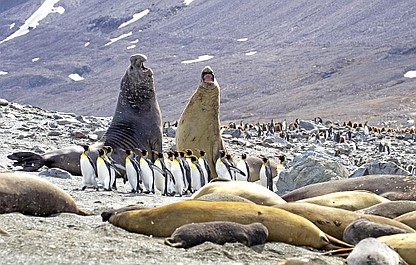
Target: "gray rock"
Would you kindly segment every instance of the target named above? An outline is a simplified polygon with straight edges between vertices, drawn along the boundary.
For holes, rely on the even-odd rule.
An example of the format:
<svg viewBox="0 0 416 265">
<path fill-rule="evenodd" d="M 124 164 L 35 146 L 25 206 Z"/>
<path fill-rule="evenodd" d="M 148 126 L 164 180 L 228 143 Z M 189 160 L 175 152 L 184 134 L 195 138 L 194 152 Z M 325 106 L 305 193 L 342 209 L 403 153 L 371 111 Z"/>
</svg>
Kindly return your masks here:
<svg viewBox="0 0 416 265">
<path fill-rule="evenodd" d="M 45 176 L 54 177 L 62 179 L 72 179 L 72 175 L 68 172 L 64 170 L 57 168 L 49 168 L 45 170 L 40 172 L 39 175 L 40 176 Z"/>
<path fill-rule="evenodd" d="M 304 129 L 308 131 L 317 130 L 318 128 L 315 123 L 314 123 L 310 121 L 300 120 L 299 127 Z"/>
<path fill-rule="evenodd" d="M 279 196 L 285 193 L 304 186 L 316 183 L 347 178 L 350 174 L 343 165 L 331 156 L 315 152 L 306 152 L 301 156 L 294 159 L 292 166 L 289 170 L 282 171 L 276 184 Z"/>
<path fill-rule="evenodd" d="M 62 132 L 58 131 L 51 131 L 49 132 L 48 132 L 47 136 L 58 136 L 62 135 Z"/>
<path fill-rule="evenodd" d="M 0 98 L 0 106 L 8 106 L 9 104 L 9 102 L 5 99 Z"/>
<path fill-rule="evenodd" d="M 276 135 L 269 135 L 271 136 L 267 136 L 263 141 L 265 143 L 273 144 L 274 147 L 287 148 L 291 146 L 291 144 L 289 142 L 282 138 Z"/>
<path fill-rule="evenodd" d="M 242 131 L 239 129 L 226 129 L 222 131 L 222 135 L 230 135 L 234 138 L 241 138 L 242 136 Z"/>
<path fill-rule="evenodd" d="M 376 161 L 365 164 L 357 169 L 348 177 L 352 178 L 353 177 L 357 177 L 367 175 L 381 174 L 392 175 L 411 175 L 411 173 L 396 164 L 392 162 Z"/>
</svg>

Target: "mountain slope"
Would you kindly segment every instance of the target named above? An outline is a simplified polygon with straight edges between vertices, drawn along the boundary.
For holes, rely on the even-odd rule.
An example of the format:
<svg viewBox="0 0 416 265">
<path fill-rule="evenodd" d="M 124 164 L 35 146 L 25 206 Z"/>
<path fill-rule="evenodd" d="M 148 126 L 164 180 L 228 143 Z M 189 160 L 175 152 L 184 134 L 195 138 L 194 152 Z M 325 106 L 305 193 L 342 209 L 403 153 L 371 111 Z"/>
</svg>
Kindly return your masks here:
<svg viewBox="0 0 416 265">
<path fill-rule="evenodd" d="M 0 76 L 0 96 L 10 100 L 45 107 L 49 109 L 96 115 L 113 115 L 120 80 L 128 64 L 129 55 L 142 52 L 148 56 L 147 66 L 154 70 L 157 94 L 165 121 L 177 119 L 199 81 L 200 72 L 206 64 L 212 67 L 221 86 L 221 120 L 287 118 L 320 116 L 334 119 L 385 120 L 402 115 L 416 119 L 416 106 L 415 79 L 403 78 L 405 72 L 416 69 L 416 28 L 415 5 L 411 0 L 397 2 L 353 0 L 347 3 L 336 1 L 243 1 L 196 0 L 187 5 L 178 0 L 155 3 L 148 1 L 96 1 L 59 0 L 55 5 L 65 8 L 64 14 L 51 13 L 27 34 L 0 44 L 0 71 L 9 72 Z M 19 1 L 5 0 L 0 9 L 0 39 L 4 39 L 15 31 L 44 1 Z M 129 21 L 133 16 L 148 9 L 150 13 L 120 29 L 121 24 Z M 196 59 L 204 54 L 214 57 L 207 61 L 185 64 L 181 62 Z M 76 72 L 85 79 L 76 83 L 67 76 Z M 110 39 L 130 35 L 109 45 Z M 17 24 L 10 30 L 11 23 Z"/>
</svg>

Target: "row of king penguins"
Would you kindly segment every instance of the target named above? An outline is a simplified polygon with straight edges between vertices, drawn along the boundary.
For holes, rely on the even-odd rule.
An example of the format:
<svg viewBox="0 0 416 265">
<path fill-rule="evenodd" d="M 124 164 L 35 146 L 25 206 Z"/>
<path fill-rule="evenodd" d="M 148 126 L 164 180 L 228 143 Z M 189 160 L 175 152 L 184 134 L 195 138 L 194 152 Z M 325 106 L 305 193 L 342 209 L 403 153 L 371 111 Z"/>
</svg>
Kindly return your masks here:
<svg viewBox="0 0 416 265">
<path fill-rule="evenodd" d="M 206 152 L 202 150 L 198 150 L 199 156 L 194 155 L 192 150 L 179 151 L 169 151 L 166 158 L 163 153 L 152 151 L 155 158 L 154 163 L 149 159 L 147 150 L 135 149 L 137 150 L 126 150 L 124 183 L 128 182 L 131 188 L 131 193 L 136 193 L 155 194 L 156 190 L 166 196 L 172 196 L 176 195 L 180 196 L 192 193 L 198 190 L 206 184 L 212 179 L 211 172 L 207 159 Z M 91 155 L 91 150 L 89 146 L 83 145 L 84 151 L 81 155 L 80 160 L 81 171 L 83 177 L 82 190 L 91 187 L 98 190 L 98 184 L 102 185 L 105 191 L 110 191 L 116 189 L 115 180 L 117 175 L 121 175 L 118 170 L 116 162 L 111 157 L 112 147 L 104 147 L 98 150 L 98 156 L 95 163 Z M 238 181 L 250 181 L 250 170 L 247 161 L 247 154 L 243 153 L 240 160 L 235 164 L 231 155 L 221 149 L 220 156 L 216 162 L 215 166 L 218 176 L 226 179 Z M 260 179 L 259 183 L 273 191 L 273 179 L 270 162 L 267 158 L 262 157 L 263 163 L 260 170 Z"/>
</svg>

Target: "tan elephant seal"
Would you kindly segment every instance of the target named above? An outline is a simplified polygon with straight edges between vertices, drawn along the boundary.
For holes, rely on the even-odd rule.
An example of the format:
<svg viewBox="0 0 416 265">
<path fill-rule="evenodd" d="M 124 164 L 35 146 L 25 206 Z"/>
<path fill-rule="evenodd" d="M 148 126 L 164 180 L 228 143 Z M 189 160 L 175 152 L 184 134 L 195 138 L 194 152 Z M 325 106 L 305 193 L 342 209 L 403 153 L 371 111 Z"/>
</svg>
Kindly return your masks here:
<svg viewBox="0 0 416 265">
<path fill-rule="evenodd" d="M 387 244 L 398 252 L 401 257 L 402 258 L 410 265 L 416 265 L 416 233 L 408 233 L 404 234 L 398 234 L 386 236 L 384 236 L 377 238 L 379 240 L 386 243 Z"/>
<path fill-rule="evenodd" d="M 292 191 L 282 195 L 282 198 L 289 202 L 292 201 L 297 201 L 303 199 L 340 191 L 363 190 L 369 191 L 391 200 L 416 200 L 416 178 L 413 176 L 389 175 L 368 175 L 359 177 L 325 182 L 309 185 Z"/>
<path fill-rule="evenodd" d="M 236 195 L 246 199 L 255 203 L 261 205 L 271 206 L 277 204 L 286 203 L 280 196 L 263 186 L 255 183 L 243 181 L 218 180 L 209 183 L 196 192 L 190 197 L 193 199 L 199 199 L 201 196 L 215 193 Z"/>
<path fill-rule="evenodd" d="M 186 224 L 219 221 L 225 221 L 234 222 L 242 224 L 249 224 L 259 222 L 266 226 L 269 232 L 267 241 L 272 241 L 283 242 L 294 245 L 303 246 L 309 246 L 317 249 L 334 247 L 330 242 L 326 235 L 315 225 L 306 219 L 298 215 L 276 208 L 240 202 L 214 202 L 194 200 L 186 200 L 149 209 L 135 210 L 115 214 L 110 217 L 109 222 L 128 231 L 158 237 L 170 237 L 175 230 L 179 227 Z"/>
<path fill-rule="evenodd" d="M 363 217 L 369 220 L 377 223 L 390 225 L 404 230 L 408 232 L 415 232 L 415 230 L 408 226 L 402 223 L 385 217 L 362 214 L 342 209 L 324 206 L 309 203 L 291 202 L 273 205 L 273 207 L 285 210 L 303 217 L 309 220 L 317 226 L 324 232 L 342 241 L 344 229 L 359 217 Z"/>
<path fill-rule="evenodd" d="M 394 219 L 395 220 L 405 224 L 411 227 L 416 230 L 416 211 L 412 211 L 399 216 Z"/>
<path fill-rule="evenodd" d="M 255 203 L 247 199 L 237 195 L 222 193 L 211 193 L 209 194 L 203 195 L 197 198 L 198 200 L 211 201 L 223 201 L 240 202 L 244 202 L 253 204 Z"/>
<path fill-rule="evenodd" d="M 365 191 L 344 191 L 340 192 L 336 192 L 314 197 L 300 200 L 296 202 L 303 202 L 316 204 L 324 206 L 339 208 L 347 210 L 354 211 L 372 206 L 380 203 L 389 202 L 390 200 L 378 195 L 371 192 Z"/>
<path fill-rule="evenodd" d="M 22 173 L 0 173 L 0 214 L 4 213 L 19 212 L 26 215 L 45 216 L 66 212 L 82 215 L 88 215 L 89 213 L 78 208 L 75 202 L 70 195 L 58 187 L 47 181 L 42 178 Z"/>
<path fill-rule="evenodd" d="M 151 150 L 162 151 L 162 122 L 161 113 L 156 96 L 154 84 L 153 73 L 151 69 L 144 66 L 144 62 L 148 61 L 144 54 L 137 54 L 130 57 L 130 64 L 121 80 L 119 96 L 115 112 L 110 126 L 101 140 L 92 146 L 93 150 L 106 146 L 111 146 L 113 150 L 112 157 L 119 165 L 125 165 L 125 149 L 135 150 L 135 148 L 146 149 L 152 158 Z M 46 153 L 41 155 L 30 152 L 17 152 L 8 156 L 9 159 L 16 160 L 14 166 L 22 166 L 24 171 L 36 171 L 42 166 L 62 168 L 74 175 L 81 175 L 80 164 L 80 156 L 84 150 L 82 146 L 73 146 Z M 124 172 L 124 167 L 120 166 L 119 170 Z M 94 157 L 98 156 L 97 152 Z"/>
<path fill-rule="evenodd" d="M 239 242 L 249 247 L 256 245 L 264 244 L 268 236 L 268 232 L 267 227 L 260 223 L 255 223 L 244 225 L 235 222 L 215 221 L 217 222 L 196 223 L 186 224 L 176 229 L 172 235 L 163 242 L 170 246 L 180 248 L 189 248 L 207 242 L 223 245 L 226 243 L 230 243 Z"/>
<path fill-rule="evenodd" d="M 193 150 L 197 149 L 205 151 L 212 174 L 212 178 L 218 177 L 215 168 L 215 162 L 220 155 L 219 151 L 225 149 L 222 137 L 220 131 L 220 87 L 210 66 L 206 66 L 202 71 L 201 76 L 201 80 L 196 90 L 191 97 L 180 117 L 176 132 L 176 148 L 178 151 L 189 149 Z"/>
</svg>

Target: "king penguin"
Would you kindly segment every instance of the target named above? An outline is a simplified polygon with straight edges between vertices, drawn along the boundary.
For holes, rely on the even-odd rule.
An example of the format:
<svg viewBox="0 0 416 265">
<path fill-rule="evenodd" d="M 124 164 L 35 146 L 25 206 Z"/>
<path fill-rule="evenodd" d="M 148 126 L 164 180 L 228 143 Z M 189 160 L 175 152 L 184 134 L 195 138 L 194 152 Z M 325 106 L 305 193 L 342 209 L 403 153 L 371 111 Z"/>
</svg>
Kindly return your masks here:
<svg viewBox="0 0 416 265">
<path fill-rule="evenodd" d="M 181 163 L 180 162 L 179 153 L 175 151 L 174 154 L 174 158 L 171 164 L 171 171 L 173 175 L 176 182 L 175 187 L 175 193 L 179 195 L 180 196 L 182 196 L 185 188 L 185 180 L 184 171 Z"/>
<path fill-rule="evenodd" d="M 141 156 L 139 162 L 141 173 L 140 178 L 142 179 L 144 188 L 144 193 L 147 194 L 151 193 L 155 194 L 154 185 L 154 173 L 151 160 L 148 157 L 148 151 L 144 149 L 143 150 L 139 149 L 137 149 L 141 152 Z"/>
<path fill-rule="evenodd" d="M 96 162 L 97 164 L 97 173 L 99 181 L 103 184 L 103 187 L 105 191 L 109 191 L 113 190 L 111 189 L 115 180 L 115 172 L 110 163 L 105 155 L 105 151 L 102 149 L 98 149 L 99 155 Z"/>
<path fill-rule="evenodd" d="M 204 175 L 208 182 L 211 181 L 212 177 L 211 176 L 211 170 L 206 156 L 206 152 L 203 150 L 199 150 L 200 157 L 198 159 L 199 163 L 201 166 L 204 173 Z"/>
<path fill-rule="evenodd" d="M 273 180 L 272 173 L 271 169 L 270 162 L 266 157 L 261 157 L 262 161 L 262 166 L 261 166 L 259 175 L 260 177 L 260 183 L 263 187 L 264 186 L 270 190 L 273 191 Z"/>
<path fill-rule="evenodd" d="M 191 155 L 190 158 L 190 166 L 192 190 L 195 191 L 199 190 L 202 187 L 207 183 L 207 179 L 205 178 L 204 173 L 201 166 L 198 161 L 198 159 L 195 155 Z"/>
<path fill-rule="evenodd" d="M 215 166 L 215 167 L 217 174 L 219 177 L 227 179 L 232 180 L 231 174 L 229 170 L 229 166 L 227 161 L 225 157 L 226 156 L 226 152 L 224 150 L 220 150 L 220 156 L 217 160 Z"/>
<path fill-rule="evenodd" d="M 236 173 L 236 180 L 239 181 L 249 181 L 250 179 L 250 173 L 249 166 L 246 159 L 247 159 L 247 155 L 248 154 L 244 153 L 241 155 L 241 159 L 238 162 L 236 166 L 238 169 L 245 173 L 246 176 L 243 175 L 239 173 Z"/>
<path fill-rule="evenodd" d="M 87 145 L 83 145 L 81 146 L 85 149 L 84 150 L 80 157 L 80 165 L 81 171 L 83 178 L 82 186 L 82 190 L 84 190 L 88 187 L 92 187 L 98 191 L 98 187 L 96 179 L 97 175 L 97 172 L 96 165 L 93 161 L 90 155 L 91 150 L 89 146 Z"/>
<path fill-rule="evenodd" d="M 138 162 L 137 162 L 135 153 L 132 150 L 128 149 L 127 151 L 126 149 L 126 154 L 125 165 L 127 178 L 129 183 L 131 187 L 132 188 L 131 193 L 141 193 L 143 190 L 140 185 L 141 182 L 140 177 L 140 167 Z"/>
</svg>

